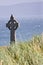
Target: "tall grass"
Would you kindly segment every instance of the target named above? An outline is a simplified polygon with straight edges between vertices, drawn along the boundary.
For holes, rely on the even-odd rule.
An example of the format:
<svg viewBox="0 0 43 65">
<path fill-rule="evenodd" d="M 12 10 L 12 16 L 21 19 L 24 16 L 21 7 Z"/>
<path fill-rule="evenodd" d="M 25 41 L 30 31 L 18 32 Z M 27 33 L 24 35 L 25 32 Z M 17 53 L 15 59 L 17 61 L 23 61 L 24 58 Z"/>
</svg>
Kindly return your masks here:
<svg viewBox="0 0 43 65">
<path fill-rule="evenodd" d="M 0 60 L 3 60 L 3 65 L 43 65 L 43 41 L 42 37 L 43 39 L 42 35 L 38 36 L 34 36 L 32 39 L 32 40 L 24 42 L 18 42 L 14 44 L 14 43 L 8 47 L 5 48 L 1 47 L 0 48 Z"/>
</svg>

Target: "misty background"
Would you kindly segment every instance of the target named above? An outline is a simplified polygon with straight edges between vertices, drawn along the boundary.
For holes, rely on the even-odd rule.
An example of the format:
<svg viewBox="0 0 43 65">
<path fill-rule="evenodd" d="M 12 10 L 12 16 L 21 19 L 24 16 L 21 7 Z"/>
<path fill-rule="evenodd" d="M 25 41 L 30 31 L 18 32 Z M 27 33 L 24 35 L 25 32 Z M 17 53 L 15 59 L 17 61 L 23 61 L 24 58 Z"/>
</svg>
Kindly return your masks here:
<svg viewBox="0 0 43 65">
<path fill-rule="evenodd" d="M 13 15 L 15 20 L 18 21 L 19 25 L 18 29 L 16 31 L 16 41 L 26 41 L 31 39 L 34 35 L 38 35 L 42 33 L 43 31 L 43 1 L 41 0 L 21 0 L 23 1 L 17 0 L 19 1 L 15 0 L 2 0 L 4 1 L 0 0 L 0 43 L 1 47 L 3 45 L 9 45 L 10 39 L 10 31 L 9 31 L 7 27 L 6 29 L 6 24 L 9 20 L 12 13 Z"/>
</svg>

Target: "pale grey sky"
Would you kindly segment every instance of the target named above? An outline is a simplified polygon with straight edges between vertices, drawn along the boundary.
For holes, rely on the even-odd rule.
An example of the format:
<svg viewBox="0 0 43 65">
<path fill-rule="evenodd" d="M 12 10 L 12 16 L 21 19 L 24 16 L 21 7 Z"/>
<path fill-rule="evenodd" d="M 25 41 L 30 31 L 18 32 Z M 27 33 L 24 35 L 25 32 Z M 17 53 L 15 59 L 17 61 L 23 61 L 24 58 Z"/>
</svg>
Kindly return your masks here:
<svg viewBox="0 0 43 65">
<path fill-rule="evenodd" d="M 10 5 L 19 3 L 23 3 L 28 2 L 26 3 L 33 2 L 42 2 L 43 0 L 0 0 L 0 5 Z"/>
<path fill-rule="evenodd" d="M 9 17 L 12 13 L 15 17 L 43 17 L 43 0 L 0 0 L 0 17 L 4 18 L 5 16 L 6 18 Z M 29 3 L 29 2 L 32 2 L 32 3 Z M 2 5 L 5 5 L 5 6 L 2 6 Z M 27 2 L 26 4 L 25 2 Z M 20 5 L 19 3 L 21 3 Z M 6 6 L 7 4 L 8 6 Z M 33 2 L 35 2 L 33 3 Z M 18 4 L 17 3 L 18 3 Z M 14 4 L 14 5 L 13 4 Z M 16 4 L 16 5 L 15 5 Z M 10 5 L 10 6 L 9 5 Z"/>
</svg>

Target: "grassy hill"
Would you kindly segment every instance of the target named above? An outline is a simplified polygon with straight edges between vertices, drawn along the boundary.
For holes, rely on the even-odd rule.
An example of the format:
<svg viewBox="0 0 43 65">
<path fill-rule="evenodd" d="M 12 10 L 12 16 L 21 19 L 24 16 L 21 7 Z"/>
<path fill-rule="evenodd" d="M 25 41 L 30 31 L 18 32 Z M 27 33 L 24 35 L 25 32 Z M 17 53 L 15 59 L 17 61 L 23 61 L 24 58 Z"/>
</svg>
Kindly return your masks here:
<svg viewBox="0 0 43 65">
<path fill-rule="evenodd" d="M 14 44 L 14 43 L 11 45 L 7 47 L 6 46 L 4 47 L 0 47 L 0 63 L 1 63 L 2 61 L 2 65 L 43 65 L 43 36 L 42 35 L 40 36 L 34 36 L 32 39 L 32 40 L 24 42 L 18 42 Z M 1 64 L 0 64 L 0 65 L 1 65 Z"/>
</svg>

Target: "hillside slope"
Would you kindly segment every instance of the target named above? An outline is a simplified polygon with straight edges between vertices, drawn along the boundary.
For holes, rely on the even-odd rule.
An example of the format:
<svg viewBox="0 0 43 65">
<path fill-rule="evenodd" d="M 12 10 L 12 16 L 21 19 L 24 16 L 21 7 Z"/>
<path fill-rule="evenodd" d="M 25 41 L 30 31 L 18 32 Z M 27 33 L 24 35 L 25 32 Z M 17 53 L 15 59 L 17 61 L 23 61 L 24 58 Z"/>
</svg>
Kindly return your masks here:
<svg viewBox="0 0 43 65">
<path fill-rule="evenodd" d="M 43 65 L 43 42 L 41 37 L 37 36 L 36 36 L 34 37 L 33 38 L 31 41 L 24 42 L 20 42 L 15 44 L 10 45 L 12 46 L 6 47 L 0 47 L 0 64 L 2 60 L 3 61 L 2 64 L 3 65 Z"/>
</svg>

